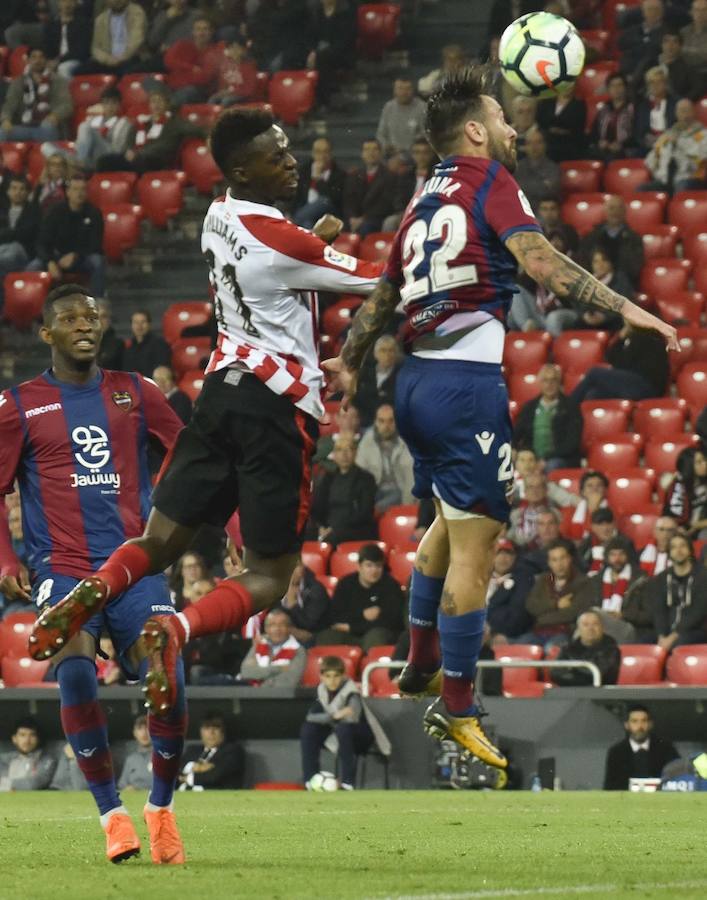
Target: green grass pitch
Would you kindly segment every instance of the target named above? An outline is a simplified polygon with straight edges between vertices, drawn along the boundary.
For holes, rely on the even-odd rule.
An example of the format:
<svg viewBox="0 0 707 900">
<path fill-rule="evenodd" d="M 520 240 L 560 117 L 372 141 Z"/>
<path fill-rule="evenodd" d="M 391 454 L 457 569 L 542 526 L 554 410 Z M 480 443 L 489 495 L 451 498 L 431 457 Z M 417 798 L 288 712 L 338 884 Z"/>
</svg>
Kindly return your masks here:
<svg viewBox="0 0 707 900">
<path fill-rule="evenodd" d="M 189 861 L 184 867 L 153 867 L 144 842 L 142 856 L 115 867 L 103 856 L 103 838 L 88 794 L 0 794 L 0 899 L 5 900 L 119 899 L 132 900 L 251 898 L 255 900 L 425 898 L 429 900 L 529 897 L 665 898 L 687 900 L 707 897 L 707 857 L 704 846 L 705 799 L 698 795 L 644 795 L 588 793 L 367 792 L 312 795 L 298 792 L 219 792 L 177 795 L 176 807 Z M 145 797 L 126 793 L 124 799 L 138 822 Z M 146 830 L 140 820 L 137 829 L 144 840 Z"/>
</svg>

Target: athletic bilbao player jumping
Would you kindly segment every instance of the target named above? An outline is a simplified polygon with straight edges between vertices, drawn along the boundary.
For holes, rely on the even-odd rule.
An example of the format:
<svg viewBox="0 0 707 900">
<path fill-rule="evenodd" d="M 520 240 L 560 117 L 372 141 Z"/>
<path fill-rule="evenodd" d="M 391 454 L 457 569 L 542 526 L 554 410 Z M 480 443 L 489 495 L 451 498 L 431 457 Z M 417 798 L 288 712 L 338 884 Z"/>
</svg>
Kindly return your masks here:
<svg viewBox="0 0 707 900">
<path fill-rule="evenodd" d="M 142 537 L 126 542 L 90 577 L 82 581 L 62 602 L 40 616 L 30 640 L 30 653 L 39 660 L 53 655 L 94 613 L 146 575 L 161 572 L 185 552 L 198 526 L 207 522 L 222 527 L 238 507 L 244 546 L 245 573 L 226 580 L 178 616 L 152 617 L 145 626 L 144 639 L 150 662 L 146 685 L 147 707 L 168 715 L 177 697 L 176 674 L 180 650 L 188 638 L 240 628 L 253 612 L 267 608 L 283 596 L 299 558 L 302 531 L 308 517 L 311 495 L 311 458 L 318 434 L 318 420 L 323 414 L 323 374 L 318 363 L 316 290 L 368 294 L 374 288 L 382 266 L 357 260 L 331 248 L 323 239 L 288 222 L 274 204 L 293 198 L 297 185 L 297 166 L 284 133 L 264 111 L 231 109 L 221 114 L 211 134 L 211 150 L 228 183 L 228 193 L 211 204 L 203 226 L 202 249 L 209 265 L 219 336 L 190 424 L 182 431 L 153 496 L 154 507 Z M 313 230 L 333 241 L 343 224 L 328 215 Z"/>
<path fill-rule="evenodd" d="M 79 285 L 65 285 L 52 290 L 45 303 L 41 337 L 51 348 L 52 367 L 37 377 L 0 394 L 0 591 L 11 600 L 34 600 L 41 611 L 51 607 L 107 557 L 124 539 L 141 534 L 149 513 L 151 485 L 147 457 L 149 435 L 156 437 L 168 450 L 183 426 L 155 384 L 138 374 L 102 370 L 95 364 L 102 338 L 96 301 Z M 165 577 L 159 574 L 135 586 L 125 585 L 108 609 L 83 619 L 81 629 L 65 640 L 54 664 L 59 687 L 61 720 L 64 732 L 98 807 L 109 859 L 116 864 L 140 852 L 140 841 L 116 788 L 105 715 L 97 700 L 96 649 L 102 630 L 107 628 L 126 674 L 135 679 L 144 678 L 147 666 L 140 629 L 155 612 L 174 612 Z M 184 852 L 171 807 L 186 727 L 183 704 L 183 671 L 181 665 L 176 670 L 177 700 L 170 718 L 147 717 L 152 743 L 152 788 L 144 811 L 154 863 L 184 863 Z M 3 499 L 18 479 L 31 583 L 12 549 Z"/>
<path fill-rule="evenodd" d="M 428 733 L 437 738 L 449 737 L 489 764 L 503 769 L 508 762 L 482 730 L 472 692 L 486 615 L 486 597 L 494 544 L 509 514 L 509 496 L 512 485 L 511 434 L 507 392 L 501 370 L 506 315 L 515 289 L 517 263 L 536 281 L 561 298 L 619 312 L 633 327 L 653 329 L 664 336 L 670 349 L 677 349 L 675 330 L 608 288 L 547 242 L 529 204 L 511 173 L 516 165 L 515 134 L 497 101 L 484 91 L 483 70 L 474 67 L 450 77 L 428 103 L 426 126 L 428 139 L 442 161 L 405 212 L 382 281 L 358 310 L 340 357 L 323 363 L 332 375 L 332 387 L 352 394 L 364 355 L 403 298 L 407 357 L 397 379 L 395 409 L 397 427 L 415 459 L 415 495 L 434 499 L 437 516 L 420 543 L 413 572 L 410 603 L 411 654 L 398 682 L 403 693 L 440 696 L 428 709 L 423 720 Z"/>
</svg>

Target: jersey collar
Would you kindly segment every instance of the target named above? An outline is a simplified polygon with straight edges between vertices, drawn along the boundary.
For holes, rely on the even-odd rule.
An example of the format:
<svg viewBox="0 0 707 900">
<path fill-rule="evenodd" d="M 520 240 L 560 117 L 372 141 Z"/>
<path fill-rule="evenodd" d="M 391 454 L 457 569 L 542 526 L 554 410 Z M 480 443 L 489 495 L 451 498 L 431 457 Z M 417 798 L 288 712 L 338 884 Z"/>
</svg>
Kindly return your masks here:
<svg viewBox="0 0 707 900">
<path fill-rule="evenodd" d="M 266 216 L 272 218 L 285 219 L 284 214 L 276 207 L 232 197 L 230 187 L 226 193 L 226 198 L 225 202 L 229 210 L 236 215 L 255 215 Z"/>
<path fill-rule="evenodd" d="M 84 384 L 79 385 L 57 379 L 53 373 L 51 367 L 45 370 L 42 374 L 45 380 L 51 384 L 62 389 L 78 391 L 91 390 L 98 386 L 103 381 L 103 370 L 99 368 L 95 377 L 88 382 Z"/>
</svg>

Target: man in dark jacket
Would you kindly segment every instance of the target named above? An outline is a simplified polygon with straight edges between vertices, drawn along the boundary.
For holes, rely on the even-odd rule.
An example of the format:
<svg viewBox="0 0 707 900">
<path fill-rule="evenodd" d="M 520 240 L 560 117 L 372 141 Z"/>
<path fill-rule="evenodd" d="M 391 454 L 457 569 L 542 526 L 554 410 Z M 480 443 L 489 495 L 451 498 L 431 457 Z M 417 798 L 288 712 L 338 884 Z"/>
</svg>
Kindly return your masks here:
<svg viewBox="0 0 707 900">
<path fill-rule="evenodd" d="M 43 25 L 43 44 L 48 59 L 57 64 L 57 71 L 62 77 L 70 79 L 82 63 L 86 62 L 90 55 L 92 35 L 92 25 L 89 18 L 77 14 L 77 0 L 58 0 L 58 14 Z"/>
<path fill-rule="evenodd" d="M 325 588 L 316 578 L 312 571 L 300 563 L 293 571 L 288 590 L 277 607 L 287 612 L 290 618 L 292 635 L 302 644 L 306 646 L 313 642 L 314 633 L 326 627 L 329 617 L 330 600 Z"/>
<path fill-rule="evenodd" d="M 645 706 L 634 704 L 629 706 L 624 724 L 627 735 L 623 740 L 610 747 L 606 758 L 604 790 L 628 790 L 630 778 L 658 778 L 666 764 L 679 756 L 673 744 L 653 734 L 654 723 L 650 712 Z"/>
<path fill-rule="evenodd" d="M 122 359 L 125 345 L 122 339 L 118 337 L 112 323 L 112 310 L 110 301 L 101 297 L 97 302 L 102 333 L 101 344 L 99 352 L 98 363 L 100 367 L 105 369 L 120 370 L 122 366 Z"/>
<path fill-rule="evenodd" d="M 394 211 L 393 206 L 395 187 L 395 181 L 384 163 L 382 147 L 377 139 L 371 138 L 363 142 L 361 154 L 363 166 L 352 171 L 347 177 L 344 192 L 344 214 L 349 224 L 349 230 L 363 236 L 381 230 L 383 219 Z"/>
<path fill-rule="evenodd" d="M 294 223 L 310 230 L 319 218 L 327 212 L 341 218 L 342 210 L 345 174 L 333 158 L 331 144 L 327 138 L 321 137 L 313 141 L 311 160 L 300 164 L 298 188 L 294 203 L 295 213 L 293 217 Z"/>
<path fill-rule="evenodd" d="M 577 621 L 577 636 L 559 653 L 558 660 L 576 660 L 594 663 L 600 670 L 602 685 L 615 684 L 617 680 L 621 659 L 619 648 L 615 640 L 604 632 L 601 617 L 596 611 L 590 610 L 580 615 Z M 553 682 L 559 686 L 590 686 L 593 682 L 592 673 L 587 669 L 558 669 L 551 672 Z"/>
<path fill-rule="evenodd" d="M 669 556 L 672 566 L 649 581 L 649 596 L 653 605 L 654 629 L 658 637 L 657 643 L 670 653 L 676 646 L 698 643 L 707 643 L 707 568 L 696 563 L 692 542 L 686 535 L 676 534 L 670 539 Z"/>
<path fill-rule="evenodd" d="M 0 205 L 0 299 L 2 295 L 2 280 L 7 273 L 24 270 L 34 255 L 40 225 L 39 208 L 29 200 L 29 186 L 23 175 L 12 174 L 9 179 L 6 204 Z"/>
<path fill-rule="evenodd" d="M 160 337 L 154 334 L 151 330 L 152 319 L 148 310 L 136 310 L 131 317 L 131 326 L 132 336 L 123 352 L 122 365 L 122 370 L 137 372 L 152 379 L 155 369 L 159 366 L 171 366 L 171 351 L 168 344 Z"/>
<path fill-rule="evenodd" d="M 547 474 L 555 468 L 575 467 L 580 464 L 581 453 L 582 417 L 578 405 L 561 391 L 561 373 L 557 365 L 547 364 L 540 369 L 538 377 L 541 393 L 539 397 L 529 401 L 521 408 L 514 427 L 515 444 L 518 449 L 532 449 L 538 458 L 544 460 L 544 469 Z"/>
<path fill-rule="evenodd" d="M 204 789 L 238 789 L 242 787 L 244 767 L 244 755 L 242 747 L 234 742 L 226 742 L 225 724 L 221 715 L 217 713 L 207 713 L 202 720 L 200 726 L 201 746 L 193 746 L 186 749 L 183 759 L 182 773 L 178 778 L 184 790 L 196 787 Z"/>
<path fill-rule="evenodd" d="M 627 276 L 634 288 L 638 286 L 639 277 L 644 260 L 644 250 L 641 235 L 629 227 L 626 221 L 626 204 L 622 197 L 615 195 L 608 195 L 604 203 L 605 219 L 591 230 L 580 242 L 579 253 L 579 262 L 589 269 L 595 249 L 600 249 L 607 252 L 615 271 L 622 272 Z"/>
<path fill-rule="evenodd" d="M 188 395 L 177 387 L 173 370 L 168 365 L 160 365 L 155 368 L 152 377 L 155 382 L 163 393 L 169 404 L 184 424 L 187 424 L 191 418 L 192 410 L 192 402 Z"/>
<path fill-rule="evenodd" d="M 530 629 L 532 621 L 525 607 L 526 600 L 533 585 L 533 575 L 527 567 L 517 564 L 516 546 L 509 540 L 503 538 L 497 544 L 487 597 L 488 610 L 487 621 L 493 637 L 500 641 L 519 637 Z"/>
</svg>

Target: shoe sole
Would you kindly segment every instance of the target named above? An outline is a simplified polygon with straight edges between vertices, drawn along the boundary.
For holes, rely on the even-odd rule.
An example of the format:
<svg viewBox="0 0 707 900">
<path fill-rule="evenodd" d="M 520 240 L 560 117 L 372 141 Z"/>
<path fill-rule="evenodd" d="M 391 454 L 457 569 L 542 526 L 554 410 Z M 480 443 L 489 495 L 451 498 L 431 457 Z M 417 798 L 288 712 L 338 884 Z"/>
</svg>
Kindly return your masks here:
<svg viewBox="0 0 707 900">
<path fill-rule="evenodd" d="M 50 658 L 60 651 L 94 614 L 102 609 L 106 601 L 106 589 L 104 584 L 96 578 L 88 578 L 81 582 L 59 603 L 43 612 L 35 623 L 28 641 L 28 651 L 31 657 L 40 661 Z"/>
<path fill-rule="evenodd" d="M 140 855 L 140 847 L 128 849 L 110 858 L 110 862 L 115 864 L 119 864 L 130 858 Z"/>
<path fill-rule="evenodd" d="M 151 712 L 157 715 L 164 716 L 170 712 L 174 701 L 171 695 L 171 686 L 164 660 L 165 652 L 168 646 L 168 636 L 163 628 L 148 619 L 142 632 L 148 663 L 148 669 L 144 683 L 141 689 L 145 696 L 145 707 Z"/>
<path fill-rule="evenodd" d="M 447 739 L 452 740 L 470 754 L 491 766 L 502 770 L 507 767 L 507 760 L 500 754 L 494 756 L 480 741 L 475 740 L 472 747 L 454 735 L 450 729 L 448 720 L 441 713 L 433 713 L 423 719 L 423 729 L 431 737 L 439 741 Z"/>
</svg>

